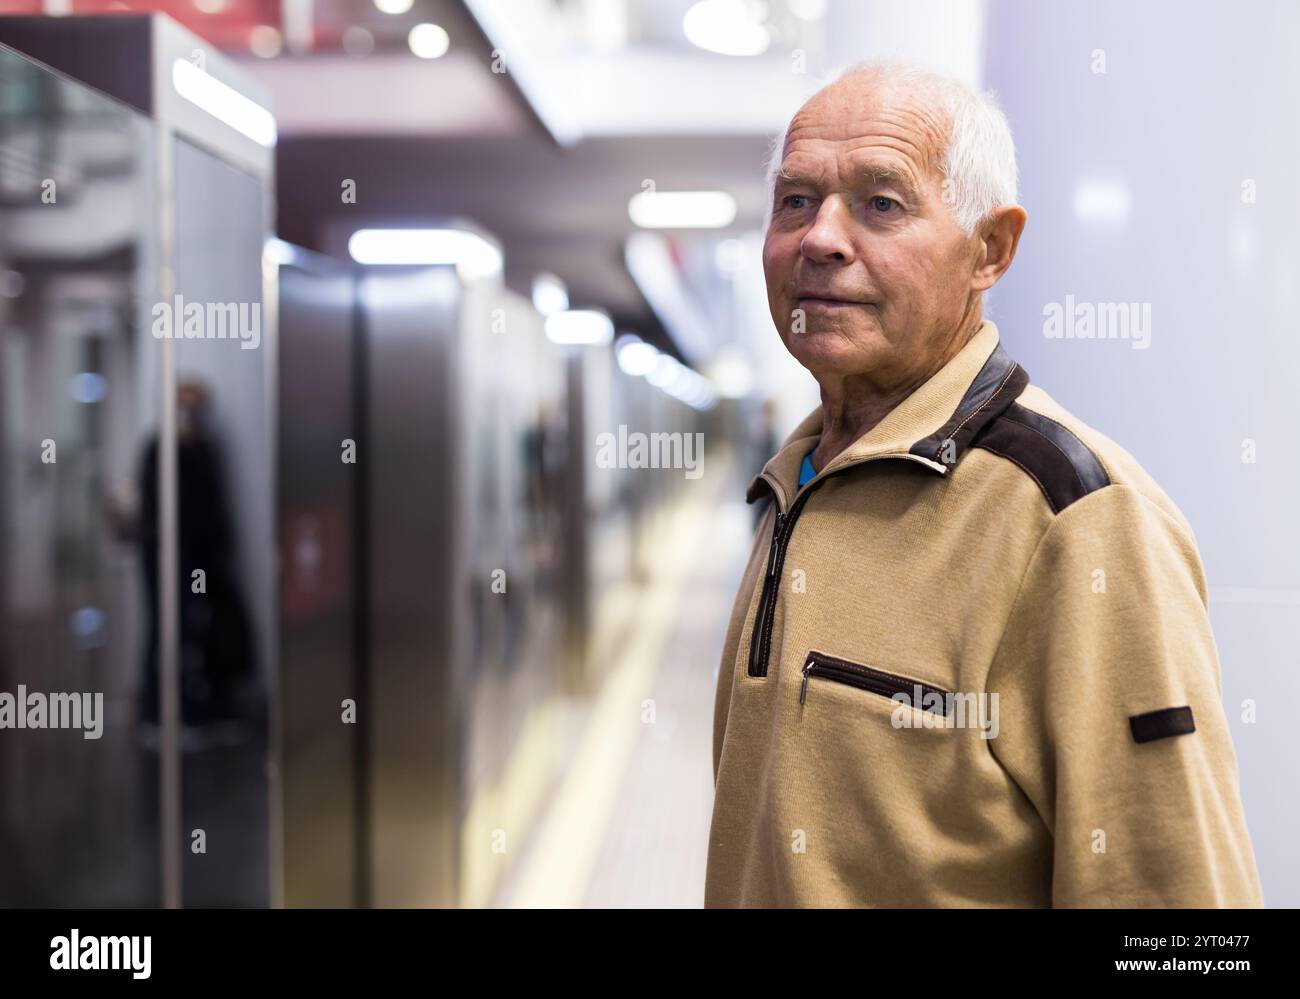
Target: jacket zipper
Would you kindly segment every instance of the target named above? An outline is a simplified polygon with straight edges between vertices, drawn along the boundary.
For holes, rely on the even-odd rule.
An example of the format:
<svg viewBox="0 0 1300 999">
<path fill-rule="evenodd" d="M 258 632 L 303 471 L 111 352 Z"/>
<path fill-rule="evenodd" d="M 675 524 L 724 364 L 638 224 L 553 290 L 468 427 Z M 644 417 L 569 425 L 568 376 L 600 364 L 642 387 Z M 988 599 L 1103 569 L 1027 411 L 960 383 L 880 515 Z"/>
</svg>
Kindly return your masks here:
<svg viewBox="0 0 1300 999">
<path fill-rule="evenodd" d="M 933 710 L 927 707 L 933 697 L 939 697 L 942 715 L 948 715 L 951 705 L 951 694 L 946 690 L 905 677 L 889 673 L 836 657 L 830 656 L 814 650 L 809 652 L 807 660 L 802 670 L 803 676 L 800 692 L 800 704 L 805 703 L 809 677 L 814 675 L 850 685 L 892 699 L 895 694 L 904 693 L 912 703 L 919 687 L 921 703 L 911 705 L 919 709 Z"/>
<path fill-rule="evenodd" d="M 774 617 L 778 582 L 781 576 L 789 539 L 798 516 L 812 493 L 823 483 L 848 468 L 838 470 L 813 483 L 797 497 L 787 513 L 783 514 L 778 510 L 769 551 L 767 570 L 751 637 L 748 675 L 755 677 L 767 677 L 772 623 Z"/>
<path fill-rule="evenodd" d="M 808 483 L 802 492 L 797 495 L 789 510 L 782 515 L 778 506 L 768 558 L 767 570 L 751 636 L 747 673 L 751 677 L 767 677 L 771 634 L 777 596 L 776 589 L 782 572 L 789 539 L 799 515 L 810 496 L 829 479 L 853 470 L 868 462 L 885 458 L 901 458 L 929 465 L 934 464 L 924 458 L 908 454 L 891 453 L 863 459 L 826 473 Z"/>
</svg>

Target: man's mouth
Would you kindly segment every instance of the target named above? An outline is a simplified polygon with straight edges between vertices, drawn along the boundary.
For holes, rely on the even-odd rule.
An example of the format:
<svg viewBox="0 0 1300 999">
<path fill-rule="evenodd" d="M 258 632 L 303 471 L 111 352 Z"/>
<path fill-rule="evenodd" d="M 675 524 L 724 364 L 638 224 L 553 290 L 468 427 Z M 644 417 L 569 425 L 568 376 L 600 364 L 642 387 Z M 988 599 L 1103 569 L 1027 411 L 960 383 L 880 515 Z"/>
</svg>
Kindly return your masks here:
<svg viewBox="0 0 1300 999">
<path fill-rule="evenodd" d="M 840 299 L 827 296 L 813 295 L 802 296 L 798 298 L 798 307 L 805 310 L 817 308 L 845 308 L 861 306 L 867 304 L 861 301 Z"/>
</svg>

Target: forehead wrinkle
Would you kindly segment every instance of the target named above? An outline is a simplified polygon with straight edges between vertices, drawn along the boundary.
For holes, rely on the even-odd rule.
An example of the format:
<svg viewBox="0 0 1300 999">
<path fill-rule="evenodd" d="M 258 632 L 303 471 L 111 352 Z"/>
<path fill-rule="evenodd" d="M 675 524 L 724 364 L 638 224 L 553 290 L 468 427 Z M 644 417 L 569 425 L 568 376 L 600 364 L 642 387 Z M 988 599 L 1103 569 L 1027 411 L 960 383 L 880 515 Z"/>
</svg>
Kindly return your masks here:
<svg viewBox="0 0 1300 999">
<path fill-rule="evenodd" d="M 850 184 L 862 182 L 877 183 L 893 181 L 917 196 L 925 187 L 924 178 L 914 169 L 908 149 L 889 142 L 880 142 L 876 136 L 852 140 L 852 146 L 842 153 L 845 169 L 844 180 Z M 792 150 L 775 175 L 775 184 L 809 183 L 815 186 L 822 184 L 826 172 L 820 161 L 814 159 L 806 165 L 803 157 L 815 155 L 801 150 Z"/>
<path fill-rule="evenodd" d="M 881 131 L 882 136 L 890 139 L 907 148 L 909 157 L 927 169 L 934 169 L 945 143 L 946 133 L 938 127 L 929 115 L 904 109 L 883 109 L 878 118 L 885 124 L 894 126 L 894 131 Z"/>
<path fill-rule="evenodd" d="M 802 141 L 850 142 L 856 146 L 875 145 L 891 149 L 919 168 L 919 174 L 937 177 L 940 173 L 939 160 L 946 146 L 948 131 L 940 114 L 925 105 L 924 96 L 873 87 L 867 88 L 861 79 L 849 78 L 809 100 L 792 119 L 787 130 L 785 150 Z M 918 187 L 919 177 L 912 181 Z"/>
</svg>

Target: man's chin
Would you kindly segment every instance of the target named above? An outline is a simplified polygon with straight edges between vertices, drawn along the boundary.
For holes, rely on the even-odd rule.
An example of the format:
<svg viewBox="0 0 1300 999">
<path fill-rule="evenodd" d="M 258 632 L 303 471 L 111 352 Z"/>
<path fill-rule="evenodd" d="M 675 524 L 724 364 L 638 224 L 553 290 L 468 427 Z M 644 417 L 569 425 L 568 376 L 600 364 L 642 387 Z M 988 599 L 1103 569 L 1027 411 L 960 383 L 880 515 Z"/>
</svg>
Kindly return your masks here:
<svg viewBox="0 0 1300 999">
<path fill-rule="evenodd" d="M 881 358 L 882 353 L 887 344 L 879 331 L 855 331 L 852 335 L 832 329 L 820 330 L 811 328 L 802 333 L 791 334 L 787 342 L 787 349 L 798 362 L 814 374 L 825 371 L 843 373 L 870 370 Z"/>
</svg>

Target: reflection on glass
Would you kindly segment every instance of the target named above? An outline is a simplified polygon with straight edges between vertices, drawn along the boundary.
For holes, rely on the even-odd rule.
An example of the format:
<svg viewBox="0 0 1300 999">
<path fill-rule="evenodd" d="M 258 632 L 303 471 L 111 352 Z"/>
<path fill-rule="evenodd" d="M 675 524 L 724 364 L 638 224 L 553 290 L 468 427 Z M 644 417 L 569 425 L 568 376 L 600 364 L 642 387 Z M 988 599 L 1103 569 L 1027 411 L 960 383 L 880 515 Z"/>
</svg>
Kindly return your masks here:
<svg viewBox="0 0 1300 999">
<path fill-rule="evenodd" d="M 188 379 L 177 384 L 177 480 L 179 519 L 178 551 L 180 614 L 181 716 L 189 746 L 221 740 L 246 741 L 238 721 L 242 718 L 237 696 L 240 681 L 249 673 L 254 661 L 251 632 L 240 581 L 236 573 L 236 525 L 228 505 L 229 490 L 219 444 L 211 425 L 210 391 L 202 380 Z M 147 582 L 148 606 L 151 611 L 158 605 L 157 575 L 159 551 L 157 528 L 158 440 L 152 438 L 142 459 L 138 487 L 143 498 L 141 569 Z M 156 615 L 151 612 L 139 711 L 145 726 L 158 725 L 158 631 Z"/>
<path fill-rule="evenodd" d="M 274 593 L 274 525 L 271 438 L 267 378 L 269 338 L 262 331 L 262 252 L 265 239 L 262 183 L 207 150 L 178 137 L 173 140 L 176 290 L 182 301 L 204 306 L 203 337 L 174 339 L 176 368 L 179 621 L 182 734 L 183 904 L 189 907 L 269 905 L 269 826 L 267 772 L 267 695 L 276 604 Z M 196 848 L 195 830 L 202 830 L 201 849 Z"/>
<path fill-rule="evenodd" d="M 0 857 L 0 905 L 152 905 L 158 902 L 156 753 L 136 737 L 134 719 L 149 616 L 138 548 L 144 541 L 136 463 L 156 409 L 157 367 L 139 317 L 147 314 L 141 281 L 149 215 L 141 151 L 148 149 L 149 131 L 144 119 L 7 51 L 0 50 L 0 508 Z"/>
</svg>

